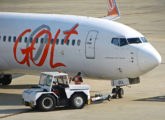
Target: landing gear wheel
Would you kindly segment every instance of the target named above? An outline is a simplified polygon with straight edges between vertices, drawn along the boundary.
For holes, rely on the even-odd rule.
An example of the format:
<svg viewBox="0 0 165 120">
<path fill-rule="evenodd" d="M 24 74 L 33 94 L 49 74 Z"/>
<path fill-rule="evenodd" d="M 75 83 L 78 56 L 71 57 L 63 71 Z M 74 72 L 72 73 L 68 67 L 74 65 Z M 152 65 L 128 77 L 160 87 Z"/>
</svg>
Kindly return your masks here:
<svg viewBox="0 0 165 120">
<path fill-rule="evenodd" d="M 5 75 L 0 81 L 1 84 L 4 85 L 9 85 L 11 83 L 12 79 L 12 75 Z"/>
<path fill-rule="evenodd" d="M 117 88 L 113 88 L 112 91 L 113 95 L 112 98 L 116 99 L 117 97 Z"/>
<path fill-rule="evenodd" d="M 73 95 L 70 102 L 71 102 L 71 106 L 76 109 L 80 109 L 84 107 L 85 103 L 85 99 L 83 95 L 81 94 L 77 94 Z"/>
<path fill-rule="evenodd" d="M 113 96 L 111 97 L 116 99 L 118 97 L 119 98 L 123 98 L 124 92 L 123 88 L 117 87 L 118 88 L 113 88 L 112 90 Z"/>
<path fill-rule="evenodd" d="M 118 93 L 118 98 L 123 98 L 124 92 L 123 88 L 119 88 Z"/>
<path fill-rule="evenodd" d="M 45 111 L 49 111 L 54 109 L 56 104 L 56 102 L 55 98 L 51 95 L 45 95 L 41 96 L 42 97 L 38 100 L 37 107 L 38 109 L 39 107 L 39 110 Z"/>
</svg>

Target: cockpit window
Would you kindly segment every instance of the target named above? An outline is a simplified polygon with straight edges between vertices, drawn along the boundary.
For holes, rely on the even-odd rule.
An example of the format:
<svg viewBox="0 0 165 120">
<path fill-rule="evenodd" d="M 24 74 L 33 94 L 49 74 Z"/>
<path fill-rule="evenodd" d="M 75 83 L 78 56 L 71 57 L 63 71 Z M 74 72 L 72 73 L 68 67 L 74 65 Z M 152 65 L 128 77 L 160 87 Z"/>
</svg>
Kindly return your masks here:
<svg viewBox="0 0 165 120">
<path fill-rule="evenodd" d="M 128 38 L 127 40 L 129 44 L 141 43 L 143 42 L 139 39 L 141 38 Z"/>
<path fill-rule="evenodd" d="M 111 42 L 113 44 L 119 46 L 120 45 L 119 38 L 113 38 Z"/>
<path fill-rule="evenodd" d="M 117 46 L 123 46 L 128 44 L 127 40 L 125 39 L 127 38 L 113 38 L 111 42 L 113 44 Z"/>
<path fill-rule="evenodd" d="M 120 38 L 120 46 L 128 45 L 128 43 L 126 39 L 127 38 Z"/>
<path fill-rule="evenodd" d="M 144 43 L 148 42 L 145 37 L 142 37 L 140 38 L 143 42 Z"/>
<path fill-rule="evenodd" d="M 138 44 L 143 42 L 144 43 L 148 42 L 145 37 L 140 37 L 142 38 L 126 38 L 128 39 L 124 38 L 112 38 L 112 39 L 111 43 L 117 46 L 121 46 L 120 47 L 130 44 Z"/>
</svg>

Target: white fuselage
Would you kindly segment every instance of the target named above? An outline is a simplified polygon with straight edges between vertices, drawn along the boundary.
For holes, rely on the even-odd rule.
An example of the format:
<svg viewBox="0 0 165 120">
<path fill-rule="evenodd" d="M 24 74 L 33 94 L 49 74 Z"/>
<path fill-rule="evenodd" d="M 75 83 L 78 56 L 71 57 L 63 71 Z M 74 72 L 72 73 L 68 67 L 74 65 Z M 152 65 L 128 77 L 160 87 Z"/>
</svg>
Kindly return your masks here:
<svg viewBox="0 0 165 120">
<path fill-rule="evenodd" d="M 75 74 L 78 72 L 82 72 L 84 76 L 98 78 L 114 79 L 127 78 L 134 78 L 139 76 L 149 71 L 155 67 L 161 62 L 161 58 L 159 54 L 148 42 L 137 44 L 130 44 L 122 46 L 117 46 L 111 43 L 113 38 L 140 38 L 144 36 L 133 29 L 122 24 L 104 19 L 66 15 L 44 14 L 3 13 L 0 13 L 0 72 L 3 74 L 11 74 L 15 73 L 32 74 L 37 74 L 42 71 L 61 71 L 66 72 L 71 74 Z M 18 38 L 20 34 L 26 30 L 30 30 L 24 34 L 22 38 L 18 44 L 16 39 L 14 38 Z M 58 39 L 56 42 L 59 40 L 58 44 L 52 44 L 56 35 Z M 64 43 L 63 42 L 67 36 L 70 42 Z M 39 38 L 37 42 L 33 39 L 38 35 Z M 70 31 L 74 32 L 68 36 Z M 32 36 L 33 40 L 29 40 Z M 49 38 L 51 39 L 49 45 Z M 33 41 L 35 43 L 32 45 Z"/>
</svg>

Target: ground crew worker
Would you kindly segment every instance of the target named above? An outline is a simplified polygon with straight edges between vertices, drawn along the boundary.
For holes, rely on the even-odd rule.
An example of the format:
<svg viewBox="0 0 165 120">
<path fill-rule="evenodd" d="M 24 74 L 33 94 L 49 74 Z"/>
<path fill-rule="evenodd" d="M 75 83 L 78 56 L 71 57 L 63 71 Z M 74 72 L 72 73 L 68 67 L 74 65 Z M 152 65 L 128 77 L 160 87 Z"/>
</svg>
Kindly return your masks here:
<svg viewBox="0 0 165 120">
<path fill-rule="evenodd" d="M 81 72 L 77 72 L 79 73 L 77 75 L 73 77 L 72 81 L 76 82 L 74 83 L 77 84 L 81 84 L 83 81 L 81 76 Z"/>
</svg>

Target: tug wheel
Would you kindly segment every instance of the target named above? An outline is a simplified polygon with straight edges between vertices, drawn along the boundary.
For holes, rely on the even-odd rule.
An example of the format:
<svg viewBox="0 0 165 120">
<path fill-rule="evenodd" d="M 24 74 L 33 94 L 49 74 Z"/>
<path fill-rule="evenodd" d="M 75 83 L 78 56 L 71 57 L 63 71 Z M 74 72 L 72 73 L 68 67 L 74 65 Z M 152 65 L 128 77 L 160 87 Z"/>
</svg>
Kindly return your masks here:
<svg viewBox="0 0 165 120">
<path fill-rule="evenodd" d="M 85 103 L 85 99 L 84 95 L 80 94 L 76 94 L 71 97 L 71 101 L 69 102 L 71 102 L 71 106 L 76 109 L 80 109 L 84 107 Z"/>
<path fill-rule="evenodd" d="M 54 109 L 56 104 L 56 102 L 54 101 L 56 101 L 54 97 L 51 95 L 45 95 L 41 96 L 41 97 L 38 101 L 37 108 L 38 106 L 39 110 L 45 111 L 49 111 Z"/>
</svg>

